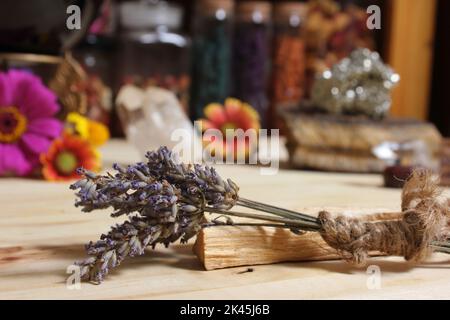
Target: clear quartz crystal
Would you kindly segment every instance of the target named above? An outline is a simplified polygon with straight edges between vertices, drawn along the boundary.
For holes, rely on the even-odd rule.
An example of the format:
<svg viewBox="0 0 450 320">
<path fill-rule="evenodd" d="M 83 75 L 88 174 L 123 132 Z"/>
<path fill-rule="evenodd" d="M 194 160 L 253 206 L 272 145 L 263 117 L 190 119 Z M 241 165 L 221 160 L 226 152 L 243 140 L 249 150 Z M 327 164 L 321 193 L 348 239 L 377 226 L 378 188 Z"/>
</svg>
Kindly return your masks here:
<svg viewBox="0 0 450 320">
<path fill-rule="evenodd" d="M 176 96 L 170 91 L 162 88 L 154 87 L 150 87 L 144 90 L 132 85 L 125 85 L 119 92 L 116 103 L 118 107 L 118 113 L 124 129 L 127 139 L 137 147 L 143 160 L 147 151 L 157 149 L 161 146 L 165 146 L 177 153 L 179 153 L 180 159 L 186 162 L 192 162 L 196 161 L 193 150 L 196 142 L 201 144 L 198 136 L 192 124 L 184 112 Z"/>
</svg>

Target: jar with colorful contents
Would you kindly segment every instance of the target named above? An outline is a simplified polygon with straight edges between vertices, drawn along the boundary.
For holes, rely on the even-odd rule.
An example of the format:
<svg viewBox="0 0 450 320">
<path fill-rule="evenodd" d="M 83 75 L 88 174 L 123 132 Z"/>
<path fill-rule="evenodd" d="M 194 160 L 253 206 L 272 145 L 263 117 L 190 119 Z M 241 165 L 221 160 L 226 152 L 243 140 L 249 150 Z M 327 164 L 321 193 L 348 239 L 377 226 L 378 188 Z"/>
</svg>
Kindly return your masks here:
<svg viewBox="0 0 450 320">
<path fill-rule="evenodd" d="M 231 49 L 231 43 L 234 3 L 232 0 L 201 0 L 197 2 L 193 31 L 192 70 L 191 75 L 192 79 L 190 107 L 191 109 L 191 116 L 194 120 L 203 117 L 203 110 L 209 103 L 216 102 L 223 103 L 230 93 Z"/>
<path fill-rule="evenodd" d="M 116 90 L 125 84 L 134 84 L 144 89 L 153 86 L 165 88 L 175 93 L 187 112 L 187 107 L 190 81 L 189 76 L 189 57 L 190 39 L 180 31 L 183 13 L 181 7 L 162 1 L 152 2 L 143 1 L 139 2 L 123 2 L 120 7 L 120 19 L 119 52 L 117 60 Z"/>
<path fill-rule="evenodd" d="M 270 50 L 271 28 L 271 3 L 263 1 L 251 1 L 249 2 L 242 2 L 237 5 L 236 12 L 236 23 L 234 35 L 233 76 L 233 95 L 254 107 L 260 115 L 262 127 L 267 127 L 267 115 L 269 103 L 267 95 L 267 91 L 268 77 L 270 69 Z"/>
<path fill-rule="evenodd" d="M 271 98 L 271 127 L 280 128 L 280 125 L 277 114 L 279 109 L 291 108 L 298 106 L 304 95 L 305 75 L 305 47 L 304 36 L 302 27 L 307 14 L 307 7 L 305 3 L 282 2 L 276 4 L 274 8 L 274 32 L 271 86 L 270 90 Z"/>
</svg>

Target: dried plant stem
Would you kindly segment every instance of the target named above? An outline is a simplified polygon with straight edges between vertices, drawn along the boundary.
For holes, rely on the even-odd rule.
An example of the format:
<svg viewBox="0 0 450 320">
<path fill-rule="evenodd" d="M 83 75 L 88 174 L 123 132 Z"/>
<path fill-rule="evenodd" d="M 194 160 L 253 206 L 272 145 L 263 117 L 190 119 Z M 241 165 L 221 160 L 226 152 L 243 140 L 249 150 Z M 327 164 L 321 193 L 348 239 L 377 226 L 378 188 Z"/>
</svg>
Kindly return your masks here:
<svg viewBox="0 0 450 320">
<path fill-rule="evenodd" d="M 209 223 L 202 224 L 202 228 L 206 228 L 220 226 L 231 226 L 235 227 L 238 226 L 238 227 L 242 226 L 247 227 L 268 227 L 289 229 L 293 228 L 290 226 L 281 224 L 261 223 L 233 223 L 235 222 L 229 223 L 222 223 L 213 222 Z"/>
<path fill-rule="evenodd" d="M 446 247 L 443 247 L 431 245 L 430 247 L 434 249 L 435 252 L 446 253 L 446 254 L 450 254 L 450 248 Z"/>
<path fill-rule="evenodd" d="M 435 249 L 434 250 L 438 252 L 450 254 L 450 241 L 435 241 L 431 243 L 431 247 Z"/>
<path fill-rule="evenodd" d="M 445 247 L 450 249 L 450 243 L 449 241 L 445 242 L 436 241 L 431 244 L 438 247 Z"/>
<path fill-rule="evenodd" d="M 321 228 L 320 224 L 302 220 L 300 219 L 289 219 L 277 217 L 266 215 L 249 213 L 232 211 L 228 210 L 226 211 L 219 209 L 208 207 L 204 209 L 206 212 L 217 213 L 227 216 L 233 216 L 253 219 L 281 223 L 289 227 L 294 229 L 299 228 L 305 231 L 319 231 Z"/>
<path fill-rule="evenodd" d="M 238 205 L 249 208 L 281 216 L 292 219 L 299 219 L 319 224 L 318 219 L 313 217 L 309 215 L 286 209 L 263 203 L 250 200 L 243 198 L 239 198 L 237 202 Z"/>
</svg>

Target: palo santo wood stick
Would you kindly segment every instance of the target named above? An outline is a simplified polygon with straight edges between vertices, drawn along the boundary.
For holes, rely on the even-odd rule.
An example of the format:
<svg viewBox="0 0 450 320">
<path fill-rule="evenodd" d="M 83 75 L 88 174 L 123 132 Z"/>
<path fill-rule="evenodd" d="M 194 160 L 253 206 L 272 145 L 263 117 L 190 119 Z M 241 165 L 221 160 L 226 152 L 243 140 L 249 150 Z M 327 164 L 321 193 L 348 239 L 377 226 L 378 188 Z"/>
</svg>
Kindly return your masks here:
<svg viewBox="0 0 450 320">
<path fill-rule="evenodd" d="M 264 227 L 240 226 L 217 226 L 204 229 L 199 233 L 193 250 L 206 270 L 211 270 L 230 267 L 276 263 L 290 261 L 298 261 L 331 260 L 340 258 L 336 251 L 328 245 L 317 232 L 308 232 L 298 236 L 287 229 Z M 364 215 L 365 220 L 388 220 L 397 218 L 400 213 L 387 213 L 383 210 L 370 211 L 375 214 Z M 335 209 L 336 213 L 361 212 L 368 211 L 360 209 L 349 210 Z M 319 210 L 309 209 L 301 212 L 318 212 Z M 379 252 L 372 252 L 371 255 L 379 255 Z M 246 220 L 233 220 L 238 223 Z"/>
</svg>

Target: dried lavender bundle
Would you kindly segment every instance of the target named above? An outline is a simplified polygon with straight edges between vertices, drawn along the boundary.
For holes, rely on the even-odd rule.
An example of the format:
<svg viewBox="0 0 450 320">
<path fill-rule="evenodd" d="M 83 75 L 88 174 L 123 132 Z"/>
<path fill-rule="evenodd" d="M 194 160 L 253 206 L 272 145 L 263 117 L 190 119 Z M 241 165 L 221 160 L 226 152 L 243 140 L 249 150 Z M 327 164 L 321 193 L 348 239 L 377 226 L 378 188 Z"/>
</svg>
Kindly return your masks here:
<svg viewBox="0 0 450 320">
<path fill-rule="evenodd" d="M 232 180 L 223 180 L 211 166 L 181 164 L 166 147 L 147 153 L 147 163 L 138 163 L 125 168 L 114 164 L 115 174 L 97 175 L 83 169 L 78 170 L 84 178 L 70 186 L 77 191 L 78 200 L 75 205 L 81 207 L 84 212 L 100 209 L 113 208 L 112 216 L 130 215 L 128 220 L 112 228 L 107 234 L 103 234 L 98 242 L 90 242 L 86 247 L 89 257 L 83 261 L 77 262 L 81 269 L 81 277 L 99 284 L 113 267 L 117 267 L 125 258 L 144 254 L 145 248 L 161 243 L 166 246 L 178 240 L 184 243 L 194 236 L 204 227 L 224 224 L 216 219 L 208 223 L 204 217 L 205 212 L 216 213 L 227 217 L 225 224 L 235 225 L 229 216 L 245 217 L 264 222 L 240 224 L 286 228 L 296 233 L 307 231 L 315 231 L 320 233 L 325 241 L 345 258 L 357 263 L 364 262 L 368 251 L 375 250 L 395 255 L 404 255 L 407 259 L 421 257 L 426 248 L 449 253 L 448 231 L 442 232 L 438 231 L 449 221 L 449 207 L 435 202 L 438 191 L 428 175 L 416 173 L 407 184 L 404 191 L 403 220 L 377 223 L 365 222 L 352 218 L 338 217 L 334 218 L 325 212 L 319 213 L 319 218 L 238 197 L 239 188 Z M 239 212 L 229 210 L 236 205 L 264 212 L 271 215 Z"/>
<path fill-rule="evenodd" d="M 238 188 L 231 180 L 223 181 L 214 168 L 198 165 L 190 166 L 178 162 L 167 148 L 163 147 L 157 151 L 147 153 L 148 164 L 140 163 L 124 168 L 115 164 L 116 175 L 97 175 L 82 169 L 78 170 L 85 178 L 73 184 L 70 189 L 79 190 L 76 194 L 79 199 L 74 205 L 82 207 L 82 211 L 87 212 L 97 209 L 114 208 L 112 216 L 116 217 L 125 214 L 137 214 L 121 225 L 112 228 L 110 232 L 101 236 L 101 240 L 87 245 L 87 252 L 91 257 L 77 264 L 81 266 L 81 276 L 95 282 L 101 282 L 110 269 L 116 267 L 125 257 L 143 254 L 146 247 L 150 245 L 154 247 L 158 242 L 167 245 L 180 239 L 182 243 L 198 233 L 202 226 L 205 208 L 221 210 L 229 209 L 236 203 Z"/>
</svg>

